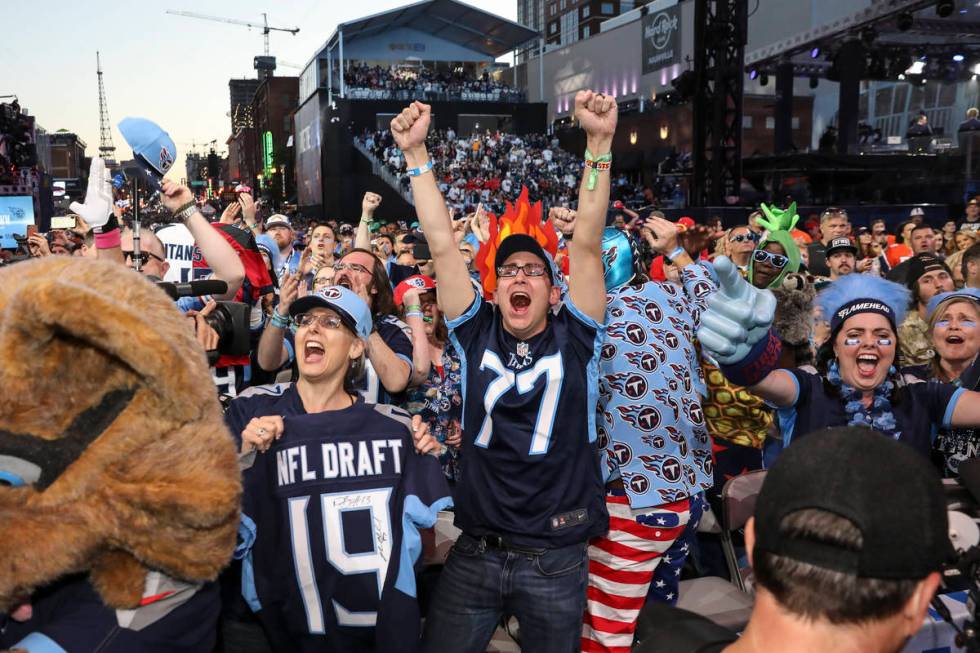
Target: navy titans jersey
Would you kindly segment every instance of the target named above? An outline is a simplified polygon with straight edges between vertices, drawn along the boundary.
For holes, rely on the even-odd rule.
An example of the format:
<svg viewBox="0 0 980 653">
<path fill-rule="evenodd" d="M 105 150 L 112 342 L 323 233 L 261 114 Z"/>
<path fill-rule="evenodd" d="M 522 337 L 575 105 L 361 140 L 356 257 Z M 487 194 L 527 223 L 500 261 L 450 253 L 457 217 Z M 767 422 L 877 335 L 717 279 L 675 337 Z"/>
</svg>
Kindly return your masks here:
<svg viewBox="0 0 980 653">
<path fill-rule="evenodd" d="M 596 439 L 595 411 L 598 398 L 598 361 L 605 328 L 577 310 L 568 299 L 548 321 L 545 331 L 524 342 L 505 331 L 497 307 L 478 296 L 464 314 L 449 322 L 450 338 L 462 361 L 463 409 L 462 480 L 455 489 L 455 524 L 469 535 L 498 534 L 517 546 L 553 548 L 581 542 L 607 531 L 608 521 Z"/>
<path fill-rule="evenodd" d="M 277 648 L 293 651 L 413 651 L 418 637 L 419 615 L 416 598 L 414 565 L 422 552 L 419 529 L 434 526 L 438 511 L 452 505 L 445 479 L 436 457 L 415 454 L 408 414 L 392 406 L 359 403 L 344 410 L 284 417 L 284 435 L 265 453 L 256 453 L 243 471 L 242 543 L 237 554 L 243 558 L 243 595 L 265 626 Z"/>
</svg>

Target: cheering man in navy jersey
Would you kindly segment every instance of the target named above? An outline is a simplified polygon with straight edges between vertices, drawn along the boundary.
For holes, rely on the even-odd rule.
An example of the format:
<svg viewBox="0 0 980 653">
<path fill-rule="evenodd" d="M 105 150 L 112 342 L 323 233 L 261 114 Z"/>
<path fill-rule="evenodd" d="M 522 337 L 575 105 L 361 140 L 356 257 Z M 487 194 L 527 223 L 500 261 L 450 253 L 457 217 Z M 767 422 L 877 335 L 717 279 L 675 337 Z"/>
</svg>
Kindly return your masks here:
<svg viewBox="0 0 980 653">
<path fill-rule="evenodd" d="M 503 614 L 519 619 L 522 649 L 539 653 L 576 651 L 585 601 L 588 538 L 607 532 L 608 520 L 596 445 L 595 414 L 599 351 L 604 336 L 605 294 L 601 256 L 601 240 L 609 194 L 610 148 L 618 117 L 614 98 L 584 90 L 576 96 L 575 115 L 587 133 L 586 167 L 579 196 L 578 227 L 569 248 L 570 276 L 568 295 L 555 313 L 551 310 L 562 300 L 555 263 L 533 237 L 512 234 L 499 243 L 494 260 L 498 281 L 493 304 L 476 294 L 457 244 L 444 199 L 438 189 L 424 141 L 430 127 L 431 107 L 416 101 L 392 120 L 392 132 L 407 161 L 418 215 L 429 244 L 439 281 L 438 301 L 450 327 L 450 337 L 463 362 L 463 429 L 462 480 L 456 487 L 456 524 L 462 531 L 442 573 L 433 604 L 428 609 L 423 651 L 483 652 Z"/>
</svg>

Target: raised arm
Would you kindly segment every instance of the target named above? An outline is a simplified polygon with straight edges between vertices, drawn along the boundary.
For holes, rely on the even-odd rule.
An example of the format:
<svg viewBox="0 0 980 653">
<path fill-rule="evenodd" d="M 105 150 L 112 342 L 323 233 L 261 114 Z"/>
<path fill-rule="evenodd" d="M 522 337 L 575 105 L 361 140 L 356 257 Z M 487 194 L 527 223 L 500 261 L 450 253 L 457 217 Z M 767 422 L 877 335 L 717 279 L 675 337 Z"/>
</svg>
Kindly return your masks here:
<svg viewBox="0 0 980 653">
<path fill-rule="evenodd" d="M 375 210 L 380 206 L 381 200 L 381 196 L 375 193 L 369 191 L 364 194 L 362 201 L 362 211 L 355 236 L 354 247 L 370 251 L 370 226 Z"/>
<path fill-rule="evenodd" d="M 616 128 L 618 109 L 614 98 L 589 91 L 578 91 L 575 100 L 575 115 L 587 135 L 587 161 L 594 161 L 596 167 L 585 167 L 580 188 L 574 239 L 568 244 L 569 268 L 569 294 L 574 305 L 581 311 L 598 322 L 605 322 L 606 296 L 601 255 L 601 242 L 610 195 L 610 168 L 612 139 Z"/>
<path fill-rule="evenodd" d="M 471 283 L 465 261 L 456 244 L 451 221 L 444 198 L 438 189 L 425 143 L 431 119 L 431 107 L 416 100 L 391 121 L 391 130 L 396 143 L 404 155 L 411 180 L 413 196 L 419 221 L 426 236 L 433 259 L 436 275 L 439 280 L 437 292 L 439 306 L 448 321 L 461 315 L 474 301 L 475 291 Z M 599 273 L 601 284 L 601 262 Z"/>
<path fill-rule="evenodd" d="M 236 251 L 196 208 L 194 197 L 189 188 L 165 179 L 162 184 L 161 203 L 176 215 L 188 212 L 189 216 L 180 215 L 204 258 L 213 272 L 212 278 L 227 282 L 228 290 L 225 294 L 215 296 L 216 300 L 232 300 L 240 288 L 245 276 L 244 267 Z"/>
</svg>

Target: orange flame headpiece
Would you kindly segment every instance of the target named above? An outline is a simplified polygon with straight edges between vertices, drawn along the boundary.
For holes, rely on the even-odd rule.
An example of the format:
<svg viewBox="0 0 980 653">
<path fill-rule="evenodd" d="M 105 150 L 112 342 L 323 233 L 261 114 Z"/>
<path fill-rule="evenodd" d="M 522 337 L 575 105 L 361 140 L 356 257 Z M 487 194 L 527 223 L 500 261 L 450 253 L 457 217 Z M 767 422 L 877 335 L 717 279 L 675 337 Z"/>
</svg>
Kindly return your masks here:
<svg viewBox="0 0 980 653">
<path fill-rule="evenodd" d="M 515 204 L 506 201 L 506 210 L 500 218 L 490 213 L 489 240 L 481 246 L 475 258 L 476 267 L 480 274 L 485 296 L 490 299 L 496 288 L 497 279 L 494 261 L 501 242 L 507 237 L 514 234 L 525 234 L 534 238 L 550 256 L 554 257 L 558 247 L 558 237 L 551 225 L 542 222 L 542 205 L 540 201 L 531 204 L 528 197 L 528 189 L 524 186 Z"/>
</svg>

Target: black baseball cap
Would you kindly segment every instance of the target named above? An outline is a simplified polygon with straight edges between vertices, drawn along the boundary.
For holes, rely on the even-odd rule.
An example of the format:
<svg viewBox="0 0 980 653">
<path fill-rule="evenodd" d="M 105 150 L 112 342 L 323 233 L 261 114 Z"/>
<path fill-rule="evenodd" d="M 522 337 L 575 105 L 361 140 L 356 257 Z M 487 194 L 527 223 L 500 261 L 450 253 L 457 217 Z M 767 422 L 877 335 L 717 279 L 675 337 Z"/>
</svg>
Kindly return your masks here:
<svg viewBox="0 0 980 653">
<path fill-rule="evenodd" d="M 755 553 L 764 552 L 864 578 L 895 579 L 919 579 L 940 568 L 955 555 L 949 538 L 946 501 L 941 481 L 928 459 L 909 446 L 871 429 L 859 427 L 838 427 L 813 432 L 789 446 L 767 473 L 755 507 Z M 789 537 L 779 531 L 782 520 L 792 513 L 805 509 L 820 509 L 850 520 L 861 531 L 863 543 L 859 550 L 836 546 L 816 538 Z"/>
<path fill-rule="evenodd" d="M 911 290 L 915 290 L 917 282 L 921 276 L 929 272 L 939 270 L 943 270 L 952 276 L 951 271 L 944 261 L 931 254 L 924 253 L 914 256 L 909 260 L 907 274 L 907 287 Z"/>
<path fill-rule="evenodd" d="M 850 238 L 846 237 L 833 238 L 826 250 L 826 257 L 829 257 L 836 252 L 841 251 L 849 251 L 856 256 L 857 250 Z"/>
<path fill-rule="evenodd" d="M 503 239 L 497 250 L 494 261 L 495 268 L 500 266 L 512 255 L 519 252 L 528 252 L 541 259 L 548 267 L 552 284 L 556 286 L 558 282 L 556 265 L 551 257 L 534 238 L 526 234 L 512 234 Z"/>
</svg>

